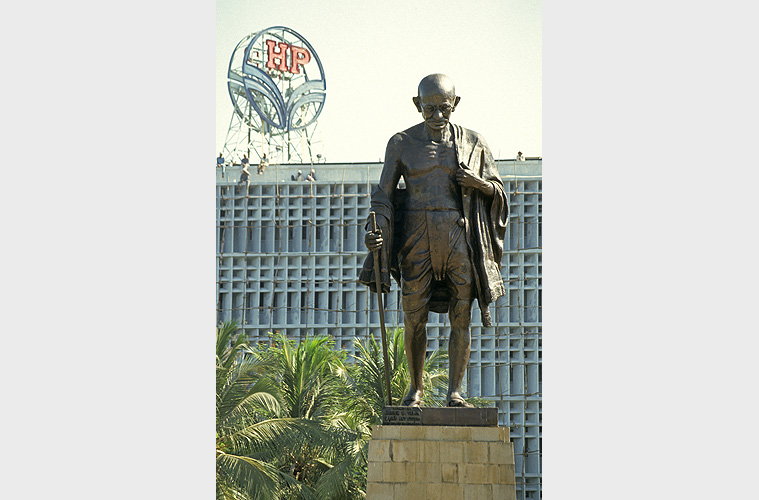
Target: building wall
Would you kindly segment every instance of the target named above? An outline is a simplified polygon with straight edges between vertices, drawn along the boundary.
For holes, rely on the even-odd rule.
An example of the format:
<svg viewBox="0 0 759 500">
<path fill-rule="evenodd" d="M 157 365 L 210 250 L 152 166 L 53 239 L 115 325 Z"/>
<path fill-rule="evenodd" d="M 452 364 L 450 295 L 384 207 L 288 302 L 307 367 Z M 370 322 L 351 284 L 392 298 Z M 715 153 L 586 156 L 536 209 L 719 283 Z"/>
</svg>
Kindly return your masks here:
<svg viewBox="0 0 759 500">
<path fill-rule="evenodd" d="M 363 339 L 380 331 L 375 297 L 356 279 L 367 253 L 363 243 L 364 227 L 370 208 L 369 195 L 380 176 L 381 163 L 315 164 L 317 182 L 288 180 L 300 169 L 304 178 L 312 165 L 272 165 L 260 176 L 252 166 L 247 198 L 244 185 L 237 185 L 240 167 L 217 168 L 217 320 L 237 320 L 251 339 L 266 337 L 268 332 L 279 331 L 298 339 L 310 335 L 333 335 L 338 346 L 354 354 L 353 337 Z M 512 207 L 504 247 L 502 274 L 507 293 L 490 306 L 494 327 L 483 327 L 476 304 L 472 312 L 472 346 L 467 378 L 468 394 L 491 400 L 499 409 L 499 425 L 509 426 L 514 445 L 518 499 L 540 499 L 541 402 L 542 160 L 516 162 L 504 159 L 497 162 Z M 446 346 L 450 329 L 445 314 L 430 313 L 428 325 L 428 351 Z M 399 289 L 394 281 L 386 306 L 387 329 L 403 326 Z"/>
</svg>

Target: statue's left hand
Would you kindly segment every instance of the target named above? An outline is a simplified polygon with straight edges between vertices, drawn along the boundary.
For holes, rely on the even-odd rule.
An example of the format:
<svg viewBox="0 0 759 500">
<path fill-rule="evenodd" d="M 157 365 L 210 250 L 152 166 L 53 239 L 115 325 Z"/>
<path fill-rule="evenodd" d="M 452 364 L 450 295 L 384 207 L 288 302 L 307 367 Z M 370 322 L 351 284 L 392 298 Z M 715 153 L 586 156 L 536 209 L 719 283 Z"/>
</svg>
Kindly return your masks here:
<svg viewBox="0 0 759 500">
<path fill-rule="evenodd" d="M 461 168 L 456 171 L 456 181 L 461 187 L 474 188 L 483 191 L 489 190 L 490 184 L 481 178 L 471 170 Z"/>
</svg>

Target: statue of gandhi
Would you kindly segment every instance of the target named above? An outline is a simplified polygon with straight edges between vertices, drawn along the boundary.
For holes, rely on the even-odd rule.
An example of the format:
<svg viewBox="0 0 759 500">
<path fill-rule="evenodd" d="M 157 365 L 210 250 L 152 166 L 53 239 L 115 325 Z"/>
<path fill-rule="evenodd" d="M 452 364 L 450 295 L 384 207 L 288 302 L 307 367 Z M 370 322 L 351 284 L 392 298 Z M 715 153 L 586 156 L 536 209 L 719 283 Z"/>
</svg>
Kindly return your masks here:
<svg viewBox="0 0 759 500">
<path fill-rule="evenodd" d="M 504 294 L 500 265 L 509 211 L 508 199 L 491 153 L 483 138 L 477 133 L 448 122 L 460 100 L 449 77 L 434 73 L 421 80 L 413 102 L 425 121 L 393 136 L 388 143 L 379 184 L 372 194 L 372 207 L 378 223 L 378 232 L 367 232 L 364 242 L 370 251 L 380 250 L 382 292 L 389 292 L 391 274 L 400 285 L 405 329 L 405 349 L 411 376 L 410 391 L 401 403 L 405 406 L 421 406 L 424 392 L 422 375 L 426 352 L 426 326 L 429 311 L 449 314 L 450 321 L 448 406 L 461 407 L 472 406 L 461 397 L 461 388 L 470 352 L 471 337 L 470 330 L 472 302 L 478 300 L 484 326 L 492 326 L 488 305 Z M 373 256 L 369 253 L 358 280 L 376 291 Z M 401 176 L 405 182 L 405 189 L 397 189 Z"/>
</svg>

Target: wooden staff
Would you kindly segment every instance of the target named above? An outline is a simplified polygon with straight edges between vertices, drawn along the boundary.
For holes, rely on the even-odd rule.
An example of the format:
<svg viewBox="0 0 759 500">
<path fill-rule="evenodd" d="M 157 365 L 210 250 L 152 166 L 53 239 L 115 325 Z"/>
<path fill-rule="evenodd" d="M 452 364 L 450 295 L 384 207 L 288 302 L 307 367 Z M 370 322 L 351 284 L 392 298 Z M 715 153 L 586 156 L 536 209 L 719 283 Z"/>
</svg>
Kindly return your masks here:
<svg viewBox="0 0 759 500">
<path fill-rule="evenodd" d="M 386 391 L 388 400 L 388 405 L 392 407 L 392 398 L 391 394 L 388 355 L 384 314 L 384 310 L 382 298 L 382 285 L 380 261 L 380 251 L 377 249 L 373 251 L 374 257 L 375 280 L 378 303 L 381 328 L 382 343 Z M 371 211 L 370 214 L 372 228 L 372 232 L 376 234 L 378 230 L 375 212 Z"/>
</svg>

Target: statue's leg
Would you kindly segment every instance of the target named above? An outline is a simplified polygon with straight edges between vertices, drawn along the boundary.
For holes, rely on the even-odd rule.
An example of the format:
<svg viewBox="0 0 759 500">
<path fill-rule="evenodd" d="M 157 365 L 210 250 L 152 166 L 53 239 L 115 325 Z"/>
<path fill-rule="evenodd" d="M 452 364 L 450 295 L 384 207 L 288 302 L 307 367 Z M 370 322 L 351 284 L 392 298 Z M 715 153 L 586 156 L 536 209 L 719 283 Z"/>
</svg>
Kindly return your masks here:
<svg viewBox="0 0 759 500">
<path fill-rule="evenodd" d="M 449 316 L 451 323 L 451 333 L 448 350 L 449 354 L 449 387 L 447 396 L 448 404 L 452 406 L 471 406 L 462 399 L 461 389 L 467 365 L 470 357 L 471 335 L 470 327 L 472 299 L 453 299 L 449 309 Z"/>
<path fill-rule="evenodd" d="M 451 331 L 449 345 L 449 384 L 447 400 L 449 406 L 472 406 L 465 402 L 461 395 L 462 385 L 470 354 L 471 338 L 471 311 L 473 300 L 475 296 L 474 279 L 474 272 L 462 225 L 457 223 L 450 230 L 451 248 L 447 262 L 447 280 L 452 293 L 452 297 L 449 307 L 449 317 L 451 324 Z"/>
<path fill-rule="evenodd" d="M 423 371 L 426 354 L 427 339 L 426 338 L 426 326 L 428 318 L 427 307 L 424 307 L 419 310 L 411 312 L 404 311 L 404 323 L 405 329 L 404 333 L 405 349 L 411 380 L 411 386 L 409 392 L 402 402 L 403 406 L 417 406 L 421 405 L 424 390 L 423 379 Z"/>
<path fill-rule="evenodd" d="M 404 224 L 404 244 L 401 249 L 401 285 L 405 332 L 404 331 L 405 350 L 411 381 L 409 393 L 401 403 L 406 406 L 420 406 L 424 391 L 423 382 L 423 371 L 427 345 L 426 338 L 426 326 L 428 319 L 429 303 L 432 287 L 433 272 L 432 272 L 426 214 L 422 212 L 407 212 Z"/>
</svg>

